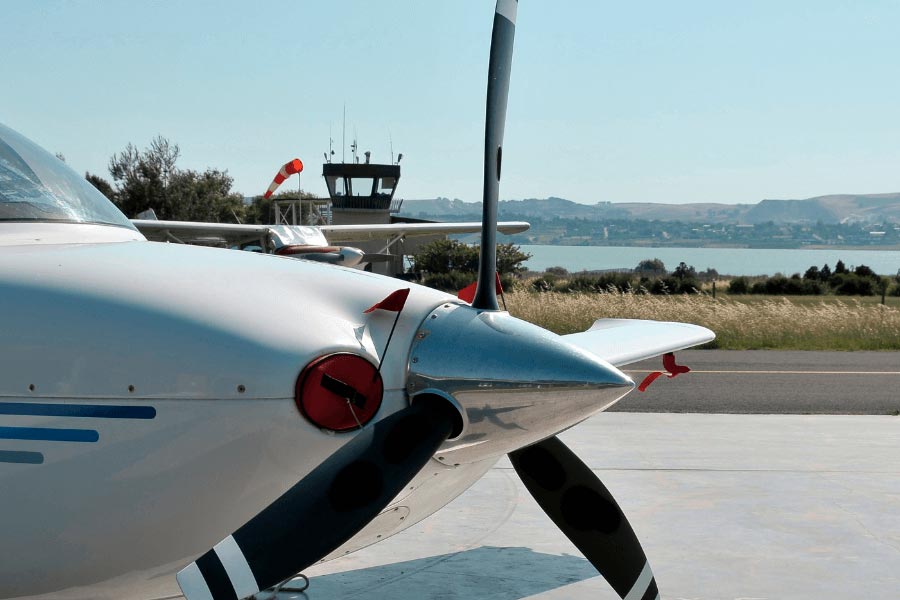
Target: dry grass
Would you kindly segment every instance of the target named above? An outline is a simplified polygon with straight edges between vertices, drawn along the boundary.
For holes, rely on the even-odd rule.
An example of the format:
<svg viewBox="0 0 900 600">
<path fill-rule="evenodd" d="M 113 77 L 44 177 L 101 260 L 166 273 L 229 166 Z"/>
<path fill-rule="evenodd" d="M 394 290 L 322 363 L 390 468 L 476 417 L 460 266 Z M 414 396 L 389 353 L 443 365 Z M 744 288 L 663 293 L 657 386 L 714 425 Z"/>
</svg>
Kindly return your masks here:
<svg viewBox="0 0 900 600">
<path fill-rule="evenodd" d="M 706 326 L 716 332 L 717 338 L 710 347 L 730 349 L 866 350 L 900 350 L 900 308 L 843 299 L 839 302 L 824 300 L 814 303 L 796 303 L 786 298 L 774 298 L 752 303 L 735 301 L 721 295 L 716 299 L 704 294 L 672 296 L 657 296 L 619 292 L 576 294 L 550 292 L 542 293 L 515 291 L 505 296 L 510 312 L 515 316 L 562 334 L 584 331 L 598 318 L 606 317 L 682 321 Z"/>
</svg>

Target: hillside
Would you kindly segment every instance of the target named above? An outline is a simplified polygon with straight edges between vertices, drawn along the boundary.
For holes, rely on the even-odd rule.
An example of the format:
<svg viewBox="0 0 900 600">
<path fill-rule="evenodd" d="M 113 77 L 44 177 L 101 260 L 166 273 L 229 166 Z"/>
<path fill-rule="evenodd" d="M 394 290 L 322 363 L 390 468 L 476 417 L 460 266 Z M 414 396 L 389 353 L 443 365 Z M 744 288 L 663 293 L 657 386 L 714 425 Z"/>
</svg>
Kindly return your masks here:
<svg viewBox="0 0 900 600">
<path fill-rule="evenodd" d="M 499 212 L 501 218 L 583 219 L 590 221 L 602 221 L 612 219 L 632 219 L 688 222 L 710 224 L 758 224 L 772 222 L 779 224 L 867 224 L 900 223 L 900 193 L 830 195 L 798 200 L 794 199 L 767 199 L 755 204 L 694 203 L 689 204 L 637 203 L 615 203 L 603 202 L 592 205 L 580 204 L 561 198 L 510 200 L 500 201 Z M 480 218 L 481 202 L 468 203 L 457 199 L 438 198 L 430 200 L 404 200 L 402 214 L 413 217 L 453 220 Z"/>
</svg>

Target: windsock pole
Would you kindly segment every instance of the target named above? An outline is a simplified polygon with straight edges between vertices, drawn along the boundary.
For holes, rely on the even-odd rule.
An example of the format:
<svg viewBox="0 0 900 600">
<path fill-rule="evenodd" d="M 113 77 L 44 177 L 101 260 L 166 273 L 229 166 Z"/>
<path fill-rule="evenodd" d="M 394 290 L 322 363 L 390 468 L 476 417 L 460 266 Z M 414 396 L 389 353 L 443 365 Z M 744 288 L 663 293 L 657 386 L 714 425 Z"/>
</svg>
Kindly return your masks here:
<svg viewBox="0 0 900 600">
<path fill-rule="evenodd" d="M 303 170 L 303 162 L 298 158 L 296 158 L 283 165 L 274 178 L 268 189 L 263 196 L 267 199 L 270 198 L 277 188 L 291 175 L 299 173 Z"/>
</svg>

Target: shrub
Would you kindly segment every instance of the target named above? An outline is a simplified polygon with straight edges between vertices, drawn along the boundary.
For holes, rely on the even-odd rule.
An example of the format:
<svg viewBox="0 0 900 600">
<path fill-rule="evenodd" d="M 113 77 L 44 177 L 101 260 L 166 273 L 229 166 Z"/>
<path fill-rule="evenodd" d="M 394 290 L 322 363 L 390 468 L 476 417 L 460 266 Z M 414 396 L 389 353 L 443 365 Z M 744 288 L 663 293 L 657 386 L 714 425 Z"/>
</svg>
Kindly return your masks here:
<svg viewBox="0 0 900 600">
<path fill-rule="evenodd" d="M 559 291 L 570 293 L 606 292 L 612 289 L 622 291 L 633 288 L 632 276 L 628 273 L 610 272 L 611 273 L 593 274 L 580 274 L 573 277 L 558 286 Z"/>
<path fill-rule="evenodd" d="M 552 275 L 556 277 L 566 277 L 569 275 L 569 271 L 563 267 L 559 266 L 553 266 L 545 269 L 545 274 Z"/>
<path fill-rule="evenodd" d="M 748 281 L 746 277 L 740 276 L 733 279 L 729 282 L 727 292 L 730 294 L 747 294 L 749 290 L 750 286 Z"/>
<path fill-rule="evenodd" d="M 660 279 L 654 280 L 647 289 L 652 294 L 685 294 L 696 293 L 701 287 L 700 283 L 694 278 L 681 278 L 674 276 L 670 276 Z"/>
<path fill-rule="evenodd" d="M 451 293 L 455 293 L 476 281 L 477 277 L 476 272 L 470 272 L 455 271 L 447 273 L 436 273 L 428 274 L 424 277 L 423 284 L 429 287 Z"/>
<path fill-rule="evenodd" d="M 657 258 L 653 259 L 647 259 L 640 261 L 635 269 L 635 272 L 640 275 L 664 275 L 668 273 L 663 261 Z"/>
<path fill-rule="evenodd" d="M 876 291 L 880 291 L 880 287 L 876 289 L 875 280 L 868 277 L 861 277 L 853 273 L 843 272 L 845 273 L 836 273 L 830 278 L 829 283 L 837 295 L 874 295 Z"/>
</svg>

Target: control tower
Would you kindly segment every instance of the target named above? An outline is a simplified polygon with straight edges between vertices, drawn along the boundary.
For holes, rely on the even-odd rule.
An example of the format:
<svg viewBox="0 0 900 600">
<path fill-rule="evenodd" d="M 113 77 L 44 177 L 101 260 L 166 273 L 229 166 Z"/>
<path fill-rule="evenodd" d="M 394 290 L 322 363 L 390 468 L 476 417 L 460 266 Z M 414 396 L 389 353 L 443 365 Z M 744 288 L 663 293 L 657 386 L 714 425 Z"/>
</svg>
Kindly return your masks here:
<svg viewBox="0 0 900 600">
<path fill-rule="evenodd" d="M 394 195 L 400 176 L 400 164 L 372 164 L 368 162 L 364 164 L 352 163 L 323 163 L 323 173 L 331 202 L 332 223 L 336 225 L 367 224 L 386 224 L 391 222 L 391 215 L 398 213 L 403 200 L 394 201 Z"/>
</svg>

